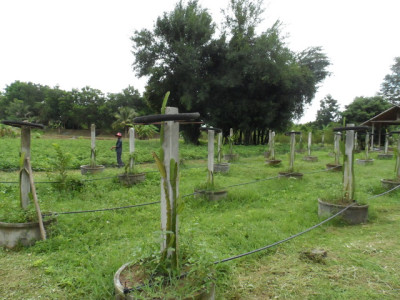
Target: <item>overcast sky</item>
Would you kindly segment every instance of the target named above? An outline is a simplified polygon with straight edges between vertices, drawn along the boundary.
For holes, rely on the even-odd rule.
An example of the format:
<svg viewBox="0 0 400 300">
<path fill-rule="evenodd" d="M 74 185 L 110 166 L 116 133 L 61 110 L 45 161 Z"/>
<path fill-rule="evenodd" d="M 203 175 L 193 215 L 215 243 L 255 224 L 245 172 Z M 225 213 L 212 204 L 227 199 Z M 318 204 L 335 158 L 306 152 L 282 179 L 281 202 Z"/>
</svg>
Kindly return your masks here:
<svg viewBox="0 0 400 300">
<path fill-rule="evenodd" d="M 131 66 L 133 61 L 131 37 L 134 31 L 145 28 L 152 29 L 156 18 L 164 12 L 173 10 L 176 0 L 107 0 L 0 0 L 0 90 L 17 80 L 52 86 L 58 85 L 63 89 L 81 88 L 87 85 L 100 90 L 105 93 L 118 92 L 131 85 L 143 93 L 146 80 L 136 78 Z M 395 57 L 400 55 L 400 0 L 264 0 L 263 22 L 258 29 L 263 32 L 278 19 L 284 23 L 283 32 L 288 36 L 286 42 L 291 50 L 300 51 L 311 46 L 322 46 L 332 64 L 330 68 L 332 75 L 322 83 L 311 106 L 307 110 L 301 122 L 313 121 L 321 99 L 330 93 L 340 104 L 342 109 L 357 96 L 374 96 L 378 91 L 385 75 L 389 73 Z M 198 0 L 201 6 L 208 9 L 218 26 L 222 18 L 220 11 L 228 6 L 228 0 Z"/>
</svg>

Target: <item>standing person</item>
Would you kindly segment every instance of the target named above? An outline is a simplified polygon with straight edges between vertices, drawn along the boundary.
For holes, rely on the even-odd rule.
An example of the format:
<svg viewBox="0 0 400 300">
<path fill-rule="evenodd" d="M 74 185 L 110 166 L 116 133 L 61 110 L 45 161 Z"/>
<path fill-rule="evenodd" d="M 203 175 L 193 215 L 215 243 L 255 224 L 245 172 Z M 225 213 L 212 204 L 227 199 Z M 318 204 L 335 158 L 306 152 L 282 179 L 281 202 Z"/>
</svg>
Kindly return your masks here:
<svg viewBox="0 0 400 300">
<path fill-rule="evenodd" d="M 118 138 L 116 144 L 116 145 L 111 147 L 111 150 L 115 149 L 117 157 L 117 163 L 119 169 L 121 167 L 125 164 L 122 161 L 121 157 L 122 155 L 122 135 L 119 131 L 115 136 Z"/>
</svg>

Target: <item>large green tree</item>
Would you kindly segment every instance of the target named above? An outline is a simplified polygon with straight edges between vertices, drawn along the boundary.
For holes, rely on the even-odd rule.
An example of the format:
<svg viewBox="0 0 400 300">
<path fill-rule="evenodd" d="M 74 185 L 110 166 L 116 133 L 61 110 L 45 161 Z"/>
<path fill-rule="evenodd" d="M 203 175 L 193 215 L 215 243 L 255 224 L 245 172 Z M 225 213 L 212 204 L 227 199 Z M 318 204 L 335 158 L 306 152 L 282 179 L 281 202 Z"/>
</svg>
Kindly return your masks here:
<svg viewBox="0 0 400 300">
<path fill-rule="evenodd" d="M 326 68 L 329 64 L 329 60 L 319 47 L 314 47 L 297 54 L 291 51 L 285 44 L 280 32 L 279 22 L 258 36 L 255 28 L 260 23 L 262 11 L 262 0 L 230 0 L 229 6 L 225 13 L 224 29 L 219 37 L 214 36 L 214 25 L 207 11 L 198 6 L 197 1 L 189 1 L 186 6 L 180 1 L 171 13 L 164 13 L 163 17 L 158 18 L 153 30 L 136 31 L 132 38 L 135 58 L 134 68 L 139 76 L 149 76 L 145 96 L 154 109 L 160 107 L 163 94 L 167 91 L 171 91 L 171 105 L 179 107 L 181 111 L 190 110 L 199 111 L 208 124 L 221 127 L 227 132 L 231 127 L 244 133 L 247 142 L 252 132 L 266 132 L 266 128 L 281 129 L 286 128 L 292 119 L 300 117 L 303 112 L 304 105 L 311 102 L 318 85 L 328 74 Z M 185 125 L 186 138 L 196 142 L 199 130 Z"/>
<path fill-rule="evenodd" d="M 375 96 L 373 97 L 356 97 L 350 105 L 345 106 L 345 109 L 342 113 L 342 118 L 346 117 L 346 124 L 350 123 L 359 124 L 364 122 L 368 120 L 382 112 L 387 109 L 391 107 L 391 104 L 382 97 L 380 96 Z"/>
<path fill-rule="evenodd" d="M 9 118 L 28 119 L 28 118 L 32 121 L 37 121 L 37 117 L 43 107 L 44 102 L 43 101 L 45 93 L 49 88 L 49 87 L 38 84 L 35 84 L 31 82 L 26 82 L 16 81 L 5 87 L 4 98 L 1 105 L 4 107 L 3 113 L 0 115 L 4 118 Z M 18 106 L 22 109 L 20 113 L 14 111 Z"/>
<path fill-rule="evenodd" d="M 108 94 L 107 106 L 110 111 L 114 113 L 118 111 L 122 107 L 127 107 L 132 108 L 136 111 L 138 115 L 144 115 L 149 114 L 153 112 L 147 103 L 144 99 L 140 94 L 139 91 L 132 86 L 128 86 L 127 88 L 123 89 L 120 93 L 116 93 Z"/>
<path fill-rule="evenodd" d="M 380 89 L 381 94 L 385 99 L 393 104 L 398 105 L 400 105 L 400 57 L 396 57 L 395 59 L 395 63 L 392 65 L 391 69 L 392 73 L 386 75 L 383 82 L 381 86 L 381 91 Z"/>
<path fill-rule="evenodd" d="M 120 108 L 125 107 L 133 109 L 142 114 L 150 113 L 150 109 L 137 90 L 130 86 L 122 91 L 121 93 L 104 95 L 100 90 L 87 86 L 81 89 L 73 89 L 70 91 L 61 90 L 58 86 L 52 88 L 38 84 L 16 81 L 6 87 L 5 92 L 0 94 L 0 119 L 8 119 L 27 120 L 41 123 L 49 127 L 75 129 L 89 128 L 91 123 L 95 123 L 98 128 L 106 128 L 110 129 L 115 119 L 114 115 Z"/>
<path fill-rule="evenodd" d="M 133 43 L 133 51 L 135 58 L 133 66 L 138 76 L 149 76 L 145 94 L 147 101 L 154 110 L 158 111 L 165 93 L 170 90 L 169 104 L 177 107 L 182 111 L 198 111 L 204 114 L 204 102 L 208 94 L 206 85 L 202 84 L 206 79 L 210 60 L 209 55 L 209 48 L 211 47 L 214 28 L 210 14 L 198 5 L 198 1 L 189 1 L 186 5 L 181 1 L 176 4 L 174 10 L 158 18 L 152 31 L 145 29 L 135 32 L 131 39 Z M 198 128 L 190 134 L 191 127 L 185 126 L 186 138 L 193 142 L 198 140 L 199 132 Z"/>
<path fill-rule="evenodd" d="M 332 122 L 336 122 L 340 116 L 338 101 L 333 98 L 329 93 L 328 95 L 323 98 L 325 99 L 320 100 L 320 109 L 317 111 L 316 122 L 320 129 L 321 128 L 329 124 Z"/>
<path fill-rule="evenodd" d="M 262 1 L 238 0 L 231 0 L 229 7 L 225 12 L 226 22 L 226 30 L 224 34 L 227 38 L 226 54 L 219 65 L 219 79 L 211 82 L 212 90 L 209 97 L 210 116 L 213 124 L 223 128 L 225 132 L 231 127 L 243 133 L 245 143 L 249 143 L 253 133 L 253 141 L 258 140 L 256 135 L 265 134 L 267 129 L 281 130 L 290 125 L 291 120 L 300 117 L 303 113 L 304 105 L 311 102 L 318 85 L 328 74 L 326 68 L 329 64 L 329 60 L 319 47 L 309 48 L 298 54 L 290 50 L 286 45 L 280 31 L 281 22 L 277 22 L 270 28 L 259 35 L 256 34 L 256 27 L 261 19 L 260 15 L 263 11 L 261 7 Z"/>
</svg>

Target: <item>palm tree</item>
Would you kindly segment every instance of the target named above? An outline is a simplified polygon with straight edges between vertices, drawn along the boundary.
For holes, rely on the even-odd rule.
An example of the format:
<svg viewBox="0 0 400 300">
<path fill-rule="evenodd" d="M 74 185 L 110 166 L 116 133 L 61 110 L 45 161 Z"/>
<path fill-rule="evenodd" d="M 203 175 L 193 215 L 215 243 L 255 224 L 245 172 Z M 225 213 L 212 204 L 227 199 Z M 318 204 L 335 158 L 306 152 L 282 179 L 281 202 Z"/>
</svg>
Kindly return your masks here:
<svg viewBox="0 0 400 300">
<path fill-rule="evenodd" d="M 132 108 L 128 107 L 120 107 L 117 114 L 115 112 L 114 116 L 117 120 L 113 122 L 112 126 L 115 130 L 120 128 L 124 129 L 124 133 L 125 137 L 127 137 L 128 129 L 133 126 L 132 121 L 137 115 L 136 111 Z"/>
</svg>

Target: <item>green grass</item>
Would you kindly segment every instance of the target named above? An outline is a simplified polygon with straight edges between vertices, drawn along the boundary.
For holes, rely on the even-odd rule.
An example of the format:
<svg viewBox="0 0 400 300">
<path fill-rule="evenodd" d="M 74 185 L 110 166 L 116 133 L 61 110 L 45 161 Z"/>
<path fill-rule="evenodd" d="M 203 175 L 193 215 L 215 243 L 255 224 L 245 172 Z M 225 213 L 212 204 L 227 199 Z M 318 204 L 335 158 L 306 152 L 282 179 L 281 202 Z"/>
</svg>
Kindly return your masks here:
<svg viewBox="0 0 400 300">
<path fill-rule="evenodd" d="M 400 241 L 397 237 L 400 218 L 400 192 L 394 192 L 375 199 L 369 197 L 383 192 L 379 179 L 394 177 L 394 160 L 376 160 L 372 166 L 355 166 L 356 182 L 356 200 L 370 205 L 370 215 L 368 224 L 348 226 L 339 220 L 334 220 L 293 240 L 259 253 L 217 265 L 217 299 L 300 299 L 398 299 L 400 284 L 399 276 L 400 270 Z M 329 148 L 313 151 L 313 156 L 318 156 L 320 162 L 312 163 L 300 160 L 307 154 L 296 154 L 295 170 L 304 173 L 302 181 L 284 178 L 267 180 L 262 179 L 275 176 L 288 167 L 288 156 L 281 151 L 275 156 L 283 161 L 281 167 L 269 167 L 264 164 L 263 152 L 266 147 L 238 146 L 233 149 L 241 155 L 239 161 L 232 164 L 229 174 L 215 174 L 215 183 L 224 187 L 246 182 L 261 181 L 252 184 L 228 188 L 228 198 L 213 203 L 192 196 L 184 197 L 185 208 L 180 217 L 180 242 L 197 257 L 202 256 L 208 261 L 215 261 L 259 248 L 297 233 L 321 221 L 317 215 L 317 199 L 341 193 L 341 173 L 331 172 L 311 173 L 325 168 L 325 164 L 334 160 L 328 156 Z M 136 208 L 113 211 L 58 216 L 58 221 L 49 234 L 49 240 L 37 242 L 33 247 L 0 251 L 0 299 L 113 299 L 113 274 L 123 264 L 158 248 L 160 210 L 159 204 Z M 59 212 L 113 207 L 158 201 L 160 191 L 159 174 L 149 172 L 145 182 L 128 189 L 113 179 L 85 181 L 81 191 L 64 192 L 56 190 L 51 184 L 36 184 L 42 210 Z M 192 194 L 195 187 L 207 180 L 206 161 L 190 159 L 206 157 L 206 144 L 196 147 L 181 144 L 181 156 L 186 160 L 181 169 L 180 184 L 180 196 Z M 49 167 L 40 159 L 56 157 L 50 144 L 57 142 L 76 158 L 75 167 L 85 163 L 77 158 L 89 159 L 88 140 L 40 140 L 33 140 L 32 160 L 37 169 Z M 9 165 L 14 166 L 11 157 L 18 153 L 19 142 L 11 139 L 2 139 L 0 144 L 2 159 L 6 157 Z M 0 208 L 16 200 L 18 194 L 17 185 L 0 184 Z M 320 247 L 329 253 L 323 263 L 303 259 L 300 253 Z M 139 141 L 135 147 L 145 162 L 147 153 L 158 148 L 157 141 Z M 122 169 L 108 168 L 100 175 L 84 177 L 89 179 L 112 176 L 122 173 Z M 17 181 L 17 172 L 0 172 L 0 181 Z M 35 172 L 36 182 L 49 180 L 49 172 Z M 98 141 L 98 147 L 106 151 L 115 141 Z M 113 164 L 116 154 L 110 150 L 102 159 Z M 156 170 L 153 163 L 140 166 L 143 171 Z M 77 170 L 70 170 L 67 175 L 82 178 Z"/>
</svg>

